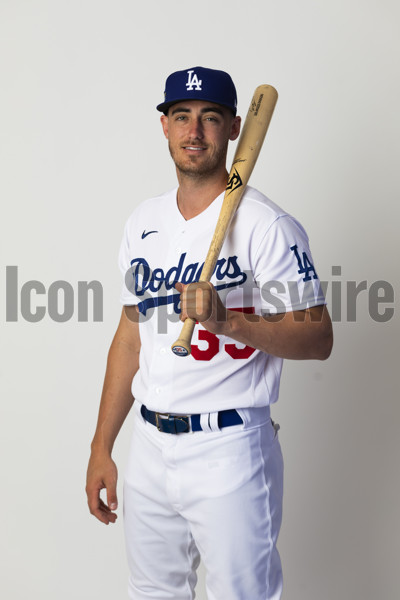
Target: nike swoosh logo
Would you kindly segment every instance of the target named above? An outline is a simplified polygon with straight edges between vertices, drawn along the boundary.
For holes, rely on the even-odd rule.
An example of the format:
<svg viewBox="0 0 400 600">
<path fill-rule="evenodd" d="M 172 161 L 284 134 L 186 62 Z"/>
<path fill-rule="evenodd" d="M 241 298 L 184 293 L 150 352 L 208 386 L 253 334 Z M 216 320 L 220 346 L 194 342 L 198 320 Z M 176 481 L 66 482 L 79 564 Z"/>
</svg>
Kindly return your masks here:
<svg viewBox="0 0 400 600">
<path fill-rule="evenodd" d="M 158 231 L 150 231 L 146 232 L 145 229 L 142 234 L 141 238 L 144 239 L 149 235 L 154 233 L 158 233 Z"/>
</svg>

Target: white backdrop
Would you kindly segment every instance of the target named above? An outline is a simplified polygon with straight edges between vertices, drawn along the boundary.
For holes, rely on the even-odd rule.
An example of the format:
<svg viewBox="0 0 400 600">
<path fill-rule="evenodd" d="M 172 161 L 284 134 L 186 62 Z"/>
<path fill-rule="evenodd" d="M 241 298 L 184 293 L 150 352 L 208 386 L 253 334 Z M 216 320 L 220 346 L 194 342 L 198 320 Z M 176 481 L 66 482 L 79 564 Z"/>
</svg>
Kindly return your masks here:
<svg viewBox="0 0 400 600">
<path fill-rule="evenodd" d="M 299 219 L 308 231 L 320 278 L 341 285 L 342 318 L 335 325 L 335 349 L 328 362 L 286 362 L 280 400 L 272 415 L 281 425 L 281 440 L 286 464 L 284 518 L 280 545 L 285 575 L 284 600 L 394 600 L 398 598 L 400 541 L 399 424 L 399 307 L 388 322 L 376 322 L 369 313 L 368 291 L 359 292 L 355 322 L 346 322 L 347 283 L 386 281 L 399 293 L 397 238 L 399 219 L 399 4 L 394 0 L 250 0 L 143 2 L 128 0 L 0 0 L 1 252 L 0 288 L 1 366 L 1 497 L 2 515 L 0 595 L 8 600 L 101 600 L 126 598 L 127 572 L 121 521 L 107 529 L 88 514 L 84 490 L 85 471 L 95 422 L 107 351 L 120 314 L 117 254 L 125 220 L 138 202 L 175 185 L 175 176 L 154 106 L 161 100 L 166 76 L 172 71 L 200 64 L 228 70 L 237 84 L 240 114 L 244 116 L 254 88 L 261 83 L 272 83 L 281 95 L 252 183 Z M 46 304 L 51 283 L 63 280 L 77 293 L 78 281 L 100 281 L 104 292 L 103 321 L 78 322 L 77 309 L 66 323 L 55 322 L 48 313 L 37 323 L 26 321 L 18 305 L 17 321 L 6 320 L 6 298 L 16 308 L 14 291 L 6 286 L 6 266 L 18 266 L 18 290 L 31 279 L 41 282 L 46 293 L 32 296 L 32 308 Z M 123 472 L 130 435 L 129 417 L 116 444 L 115 459 Z M 203 575 L 201 571 L 197 598 L 205 600 Z M 395 306 L 388 295 L 380 311 Z M 332 276 L 332 266 L 341 266 L 341 276 Z"/>
</svg>

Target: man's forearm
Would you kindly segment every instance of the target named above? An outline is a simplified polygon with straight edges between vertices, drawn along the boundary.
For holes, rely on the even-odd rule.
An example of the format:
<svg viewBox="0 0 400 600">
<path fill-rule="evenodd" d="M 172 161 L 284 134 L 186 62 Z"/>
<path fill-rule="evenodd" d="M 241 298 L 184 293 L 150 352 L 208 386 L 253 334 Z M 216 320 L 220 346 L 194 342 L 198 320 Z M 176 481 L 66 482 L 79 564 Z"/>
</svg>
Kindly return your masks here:
<svg viewBox="0 0 400 600">
<path fill-rule="evenodd" d="M 121 322 L 111 345 L 108 356 L 107 365 L 96 430 L 92 443 L 92 450 L 105 451 L 111 454 L 114 443 L 120 429 L 133 403 L 133 398 L 131 392 L 131 386 L 132 380 L 139 367 L 139 358 L 140 344 L 138 331 L 132 337 L 132 329 L 137 328 L 137 324 L 130 322 L 123 313 Z"/>
<path fill-rule="evenodd" d="M 294 359 L 326 359 L 330 354 L 333 342 L 332 325 L 328 311 L 325 305 L 315 306 L 309 309 L 288 312 L 267 317 L 254 314 L 248 314 L 226 309 L 221 300 L 214 286 L 209 282 L 198 282 L 185 285 L 178 282 L 175 287 L 181 293 L 181 320 L 184 321 L 188 317 L 198 321 L 209 331 L 217 335 L 223 335 L 269 354 L 283 358 Z"/>
<path fill-rule="evenodd" d="M 224 328 L 224 334 L 240 342 L 263 351 L 269 354 L 290 359 L 318 359 L 322 360 L 327 359 L 331 351 L 333 339 L 331 322 L 327 308 L 323 306 L 317 306 L 307 310 L 291 312 L 270 317 L 240 313 L 235 311 L 227 311 L 227 318 Z"/>
</svg>

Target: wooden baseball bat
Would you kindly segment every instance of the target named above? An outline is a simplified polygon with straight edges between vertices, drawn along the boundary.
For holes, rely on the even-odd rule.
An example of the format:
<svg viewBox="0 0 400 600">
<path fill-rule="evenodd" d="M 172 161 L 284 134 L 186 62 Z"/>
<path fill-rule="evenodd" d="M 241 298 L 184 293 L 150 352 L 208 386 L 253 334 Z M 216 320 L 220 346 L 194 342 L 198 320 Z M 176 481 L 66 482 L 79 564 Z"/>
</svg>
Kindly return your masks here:
<svg viewBox="0 0 400 600">
<path fill-rule="evenodd" d="M 231 223 L 256 162 L 260 151 L 278 98 L 278 94 L 275 88 L 269 85 L 260 85 L 255 90 L 237 146 L 229 176 L 222 206 L 215 230 L 203 268 L 200 276 L 199 281 L 210 281 L 214 271 L 220 252 Z M 187 318 L 183 325 L 179 339 L 172 346 L 172 351 L 178 356 L 188 356 L 191 351 L 191 340 L 196 322 L 192 318 Z"/>
</svg>

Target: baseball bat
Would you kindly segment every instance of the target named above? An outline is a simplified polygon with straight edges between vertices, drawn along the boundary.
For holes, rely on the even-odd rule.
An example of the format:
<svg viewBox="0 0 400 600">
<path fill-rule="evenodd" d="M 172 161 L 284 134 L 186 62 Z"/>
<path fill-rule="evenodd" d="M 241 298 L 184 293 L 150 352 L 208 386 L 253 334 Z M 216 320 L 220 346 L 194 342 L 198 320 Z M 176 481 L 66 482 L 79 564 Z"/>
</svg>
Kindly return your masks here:
<svg viewBox="0 0 400 600">
<path fill-rule="evenodd" d="M 230 224 L 237 209 L 258 157 L 278 98 L 278 94 L 275 88 L 269 85 L 261 85 L 256 88 L 240 135 L 229 176 L 221 209 L 214 233 L 200 277 L 198 281 L 210 281 L 216 265 L 221 249 L 228 232 Z M 172 346 L 172 351 L 178 356 L 188 356 L 191 351 L 191 341 L 196 321 L 188 317 L 184 323 L 178 340 Z"/>
</svg>

